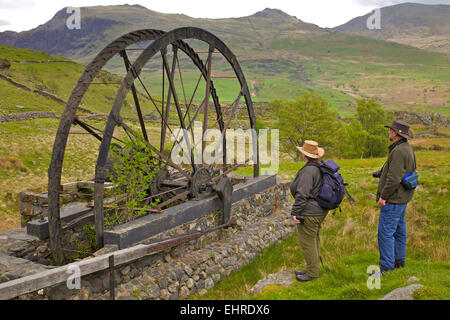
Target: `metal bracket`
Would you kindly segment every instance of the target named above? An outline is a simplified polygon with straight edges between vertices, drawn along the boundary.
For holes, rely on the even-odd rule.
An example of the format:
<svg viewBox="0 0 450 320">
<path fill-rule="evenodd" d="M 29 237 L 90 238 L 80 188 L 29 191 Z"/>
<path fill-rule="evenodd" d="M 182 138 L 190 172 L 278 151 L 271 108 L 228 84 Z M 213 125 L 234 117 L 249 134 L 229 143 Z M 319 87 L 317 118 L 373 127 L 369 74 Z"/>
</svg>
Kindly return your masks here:
<svg viewBox="0 0 450 320">
<path fill-rule="evenodd" d="M 233 193 L 233 186 L 230 179 L 224 175 L 216 185 L 213 185 L 213 188 L 217 193 L 222 202 L 222 219 L 221 224 L 225 224 L 229 223 L 231 216 L 232 195 Z"/>
</svg>

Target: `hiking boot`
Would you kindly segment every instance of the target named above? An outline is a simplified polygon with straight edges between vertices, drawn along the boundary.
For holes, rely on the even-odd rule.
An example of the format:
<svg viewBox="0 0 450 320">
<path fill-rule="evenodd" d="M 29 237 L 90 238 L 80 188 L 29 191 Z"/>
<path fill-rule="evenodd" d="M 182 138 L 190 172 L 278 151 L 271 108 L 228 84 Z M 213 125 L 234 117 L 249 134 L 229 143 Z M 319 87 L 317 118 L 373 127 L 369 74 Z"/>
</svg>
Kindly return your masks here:
<svg viewBox="0 0 450 320">
<path fill-rule="evenodd" d="M 304 270 L 297 270 L 299 271 L 295 271 L 295 275 L 297 276 L 298 275 L 306 274 L 306 271 Z"/>
<path fill-rule="evenodd" d="M 389 271 L 390 271 L 392 270 L 379 269 L 381 270 L 368 274 L 371 276 L 375 278 L 377 278 L 383 276 Z"/>
<path fill-rule="evenodd" d="M 311 277 L 305 273 L 306 274 L 298 274 L 296 275 L 296 279 L 301 282 L 311 281 L 312 280 L 316 278 Z"/>
<path fill-rule="evenodd" d="M 395 268 L 403 268 L 405 264 L 405 261 L 397 260 L 395 262 Z"/>
</svg>

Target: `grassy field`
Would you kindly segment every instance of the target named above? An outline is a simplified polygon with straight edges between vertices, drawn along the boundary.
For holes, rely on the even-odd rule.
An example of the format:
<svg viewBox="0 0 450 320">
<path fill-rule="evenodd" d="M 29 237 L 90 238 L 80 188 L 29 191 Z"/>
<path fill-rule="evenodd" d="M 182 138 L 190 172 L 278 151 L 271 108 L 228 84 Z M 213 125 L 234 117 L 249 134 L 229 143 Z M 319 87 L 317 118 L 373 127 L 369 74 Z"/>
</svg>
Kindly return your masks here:
<svg viewBox="0 0 450 320">
<path fill-rule="evenodd" d="M 375 202 L 366 198 L 367 194 L 376 192 L 377 181 L 370 174 L 382 166 L 384 158 L 371 159 L 339 160 L 344 178 L 350 183 L 349 191 L 357 200 L 356 204 L 343 203 L 343 212 L 327 218 L 322 231 L 322 254 L 325 264 L 321 268 L 322 277 L 314 282 L 304 284 L 296 283 L 292 288 L 270 287 L 255 297 L 250 297 L 246 291 L 267 274 L 287 269 L 300 269 L 304 263 L 295 234 L 267 249 L 252 263 L 220 283 L 205 296 L 193 298 L 206 299 L 376 299 L 402 284 L 410 276 L 418 276 L 426 287 L 417 293 L 417 298 L 428 299 L 450 298 L 449 201 L 450 138 L 412 140 L 416 149 L 421 184 L 408 208 L 407 214 L 408 232 L 408 253 L 407 267 L 384 276 L 381 290 L 369 291 L 365 284 L 367 266 L 378 263 L 376 239 L 378 208 Z M 323 39 L 290 40 L 282 37 L 264 40 L 265 45 L 270 44 L 276 52 L 278 47 L 285 49 L 276 60 L 271 60 L 263 71 L 257 62 L 243 59 L 243 66 L 254 101 L 265 101 L 277 98 L 290 99 L 304 89 L 319 94 L 330 102 L 330 106 L 344 116 L 354 113 L 355 98 L 374 97 L 388 109 L 433 110 L 449 116 L 450 105 L 448 55 L 427 53 L 400 45 L 374 41 L 361 37 L 361 42 L 354 44 L 351 37 L 344 35 L 328 39 L 326 34 Z M 26 190 L 41 192 L 47 189 L 47 173 L 59 119 L 38 119 L 0 124 L 0 231 L 20 227 L 19 192 Z M 50 92 L 64 99 L 68 98 L 83 69 L 82 65 L 70 62 L 66 59 L 22 49 L 0 46 L 0 58 L 12 59 L 10 68 L 2 73 L 32 88 Z M 93 177 L 99 142 L 78 127 L 73 127 L 67 147 L 63 169 L 63 183 Z M 18 88 L 0 78 L 0 114 L 7 114 L 31 111 L 54 111 L 61 114 L 64 106 L 42 96 Z M 81 106 L 98 113 L 108 113 L 118 85 L 90 87 Z M 215 84 L 222 103 L 236 99 L 238 88 L 231 79 L 219 79 Z M 302 164 L 282 158 L 278 177 L 291 180 Z M 199 74 L 189 69 L 182 75 L 188 84 L 185 88 L 187 101 L 191 96 Z M 143 78 L 157 99 L 161 89 L 150 73 L 144 73 Z M 160 133 L 156 122 L 147 127 L 151 142 L 157 142 Z M 95 81 L 115 82 L 121 78 L 103 71 Z M 131 105 L 132 98 L 128 95 L 122 115 L 137 117 Z M 290 62 L 289 50 L 306 56 L 301 65 Z M 149 101 L 141 99 L 144 115 L 155 110 Z M 43 64 L 19 63 L 28 60 L 62 62 Z M 185 102 L 183 88 L 178 84 L 177 90 L 180 101 Z M 102 129 L 106 122 L 90 120 L 90 124 Z M 272 120 L 264 113 L 260 118 L 269 124 Z M 228 74 L 229 70 L 219 65 L 218 71 Z M 200 81 L 199 92 L 203 93 L 205 83 Z M 251 169 L 241 169 L 240 173 L 251 174 Z M 135 122 L 131 127 L 139 129 Z M 445 134 L 450 137 L 447 127 Z"/>
<path fill-rule="evenodd" d="M 358 160 L 336 160 L 341 167 L 342 174 L 349 184 L 349 193 L 357 199 L 355 205 L 344 199 L 342 213 L 330 214 L 325 220 L 321 234 L 321 253 L 324 263 L 320 268 L 321 278 L 307 283 L 296 282 L 292 287 L 268 286 L 258 295 L 250 296 L 247 291 L 267 274 L 288 270 L 297 270 L 304 269 L 305 263 L 298 242 L 296 233 L 266 249 L 250 264 L 220 282 L 204 296 L 196 295 L 191 299 L 379 299 L 395 288 L 402 287 L 408 278 L 414 276 L 419 278 L 424 287 L 415 294 L 415 299 L 450 299 L 450 243 L 449 234 L 450 218 L 449 181 L 450 139 L 413 140 L 413 145 L 417 148 L 416 152 L 420 177 L 420 185 L 408 207 L 406 216 L 408 238 L 406 267 L 388 274 L 382 278 L 381 290 L 369 290 L 366 285 L 368 277 L 366 273 L 368 265 L 378 265 L 377 230 L 379 208 L 375 202 L 366 198 L 367 194 L 376 193 L 377 181 L 370 174 L 381 167 L 385 159 L 381 158 Z M 292 179 L 303 163 L 282 162 L 279 175 L 287 179 Z M 242 169 L 240 173 L 249 173 L 247 169 Z"/>
<path fill-rule="evenodd" d="M 300 269 L 305 266 L 296 234 L 263 251 L 253 262 L 219 283 L 204 296 L 194 296 L 195 299 L 376 299 L 401 286 L 411 276 L 417 276 L 426 287 L 418 292 L 416 297 L 422 299 L 450 299 L 450 268 L 449 233 L 450 219 L 449 182 L 450 138 L 411 140 L 416 149 L 421 184 L 407 210 L 408 243 L 407 266 L 383 277 L 380 290 L 369 290 L 366 286 L 367 277 L 365 273 L 368 266 L 378 264 L 376 236 L 379 209 L 374 201 L 366 199 L 367 194 L 376 192 L 377 180 L 371 177 L 371 173 L 382 166 L 384 158 L 344 160 L 335 160 L 341 165 L 343 177 L 350 183 L 349 191 L 357 201 L 354 205 L 345 200 L 342 213 L 327 216 L 321 235 L 321 247 L 324 264 L 321 268 L 321 278 L 312 282 L 303 284 L 297 283 L 289 288 L 274 286 L 268 287 L 258 296 L 250 296 L 246 291 L 266 275 L 288 269 Z M 18 193 L 23 190 L 44 191 L 47 185 L 47 172 L 58 119 L 38 119 L 0 125 L 0 232 L 20 225 Z M 99 143 L 89 135 L 74 135 L 69 141 L 63 171 L 63 183 L 92 176 Z M 292 179 L 302 164 L 283 159 L 278 176 L 284 179 Z M 251 174 L 251 169 L 240 169 L 240 173 Z M 82 133 L 78 127 L 72 131 Z M 100 127 L 102 123 L 92 123 Z M 151 136 L 157 136 L 156 130 Z"/>
<path fill-rule="evenodd" d="M 321 268 L 321 278 L 306 284 L 297 283 L 289 288 L 270 286 L 257 296 L 249 296 L 247 290 L 267 274 L 289 269 L 302 269 L 304 263 L 295 233 L 287 239 L 279 242 L 267 249 L 253 262 L 219 283 L 204 296 L 193 296 L 197 299 L 377 299 L 404 283 L 411 276 L 417 276 L 426 287 L 416 294 L 419 299 L 450 299 L 450 254 L 449 247 L 450 203 L 448 193 L 450 189 L 449 173 L 450 153 L 450 138 L 411 140 L 416 149 L 421 184 L 407 210 L 408 247 L 406 268 L 383 276 L 381 290 L 368 290 L 366 286 L 367 277 L 365 273 L 368 266 L 378 264 L 376 237 L 379 208 L 374 201 L 366 199 L 367 194 L 376 192 L 377 180 L 371 177 L 371 173 L 382 166 L 385 158 L 338 160 L 343 175 L 350 184 L 349 191 L 357 200 L 356 204 L 343 203 L 343 212 L 328 216 L 324 224 L 321 239 L 324 264 Z M 58 119 L 37 119 L 0 125 L 0 232 L 20 225 L 18 193 L 24 190 L 45 191 L 47 186 L 47 172 Z M 63 183 L 93 176 L 99 143 L 89 135 L 73 134 L 69 140 L 63 170 Z M 302 164 L 282 159 L 278 176 L 284 179 L 292 179 Z M 251 169 L 243 168 L 238 173 L 251 174 Z M 157 137 L 157 129 L 151 130 L 150 137 Z M 74 127 L 72 133 L 82 133 L 81 129 Z M 101 128 L 103 122 L 89 122 Z"/>
</svg>

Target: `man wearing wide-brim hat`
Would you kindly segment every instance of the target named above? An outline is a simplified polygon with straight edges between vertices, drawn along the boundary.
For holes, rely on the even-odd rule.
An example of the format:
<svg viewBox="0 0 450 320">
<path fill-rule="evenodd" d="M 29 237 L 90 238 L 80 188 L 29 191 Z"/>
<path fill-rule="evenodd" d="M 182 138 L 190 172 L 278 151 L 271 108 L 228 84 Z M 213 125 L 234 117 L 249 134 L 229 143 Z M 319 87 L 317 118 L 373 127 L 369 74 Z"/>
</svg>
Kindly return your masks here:
<svg viewBox="0 0 450 320">
<path fill-rule="evenodd" d="M 321 207 L 315 199 L 318 195 L 322 179 L 321 173 L 318 164 L 325 153 L 324 149 L 319 147 L 317 142 L 310 140 L 306 140 L 302 147 L 296 147 L 302 154 L 303 160 L 307 163 L 299 171 L 290 186 L 291 193 L 295 200 L 291 213 L 293 220 L 297 225 L 298 235 L 299 240 L 306 263 L 306 270 L 296 271 L 296 277 L 298 281 L 309 281 L 319 277 L 320 255 L 320 242 L 319 233 L 323 222 L 329 210 Z"/>
<path fill-rule="evenodd" d="M 389 131 L 389 139 L 393 142 L 389 147 L 389 154 L 386 162 L 380 172 L 375 176 L 380 178 L 377 193 L 377 200 L 381 208 L 380 212 L 378 228 L 378 242 L 380 257 L 380 264 L 381 274 L 399 267 L 404 267 L 406 256 L 406 242 L 407 238 L 406 231 L 405 213 L 408 202 L 412 199 L 415 189 L 409 190 L 401 183 L 403 177 L 409 173 L 415 171 L 416 167 L 415 154 L 408 140 L 413 138 L 409 124 L 400 120 L 396 120 L 389 126 L 385 126 Z"/>
</svg>

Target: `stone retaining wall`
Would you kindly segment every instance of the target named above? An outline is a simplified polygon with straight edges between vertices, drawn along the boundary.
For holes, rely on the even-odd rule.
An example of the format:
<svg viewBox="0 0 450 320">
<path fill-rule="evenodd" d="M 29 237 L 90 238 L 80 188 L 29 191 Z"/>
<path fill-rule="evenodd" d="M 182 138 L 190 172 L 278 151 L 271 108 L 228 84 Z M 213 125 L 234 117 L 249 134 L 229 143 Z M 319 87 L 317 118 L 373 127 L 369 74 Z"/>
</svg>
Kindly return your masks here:
<svg viewBox="0 0 450 320">
<path fill-rule="evenodd" d="M 232 207 L 232 215 L 237 219 L 237 227 L 215 231 L 189 243 L 139 259 L 133 262 L 115 267 L 115 294 L 118 299 L 174 299 L 185 298 L 196 292 L 203 294 L 221 280 L 250 262 L 264 249 L 277 241 L 290 235 L 294 230 L 289 211 L 291 204 L 288 182 L 279 182 L 276 186 L 235 203 Z M 6 281 L 47 270 L 52 267 L 46 265 L 49 254 L 47 242 L 25 234 L 25 229 L 14 229 L 0 234 L 0 282 Z M 18 297 L 18 299 L 109 299 L 109 270 L 104 270 L 81 278 L 81 289 L 69 290 L 64 283 Z M 215 226 L 220 213 L 213 213 L 195 221 L 175 228 L 154 238 L 164 238 L 194 230 L 205 230 Z M 117 247 L 106 247 L 93 255 L 98 255 L 117 250 Z M 73 231 L 66 236 L 75 238 L 80 235 Z"/>
<path fill-rule="evenodd" d="M 115 275 L 116 297 L 120 299 L 172 299 L 185 298 L 196 292 L 203 294 L 221 280 L 250 262 L 264 249 L 277 241 L 290 235 L 294 230 L 289 211 L 291 204 L 288 183 L 279 181 L 278 185 L 233 204 L 232 214 L 237 220 L 237 227 L 216 231 L 189 243 L 148 256 L 130 263 L 115 267 Z M 69 290 L 65 283 L 44 289 L 34 293 L 21 296 L 19 299 L 109 299 L 109 269 L 83 277 L 81 281 L 81 289 Z M 174 229 L 159 237 L 164 238 L 170 235 L 179 234 L 191 230 L 204 230 L 213 226 L 217 223 L 217 215 L 213 213 L 210 215 Z M 113 247 L 103 248 L 99 253 L 104 254 L 118 249 Z"/>
</svg>

